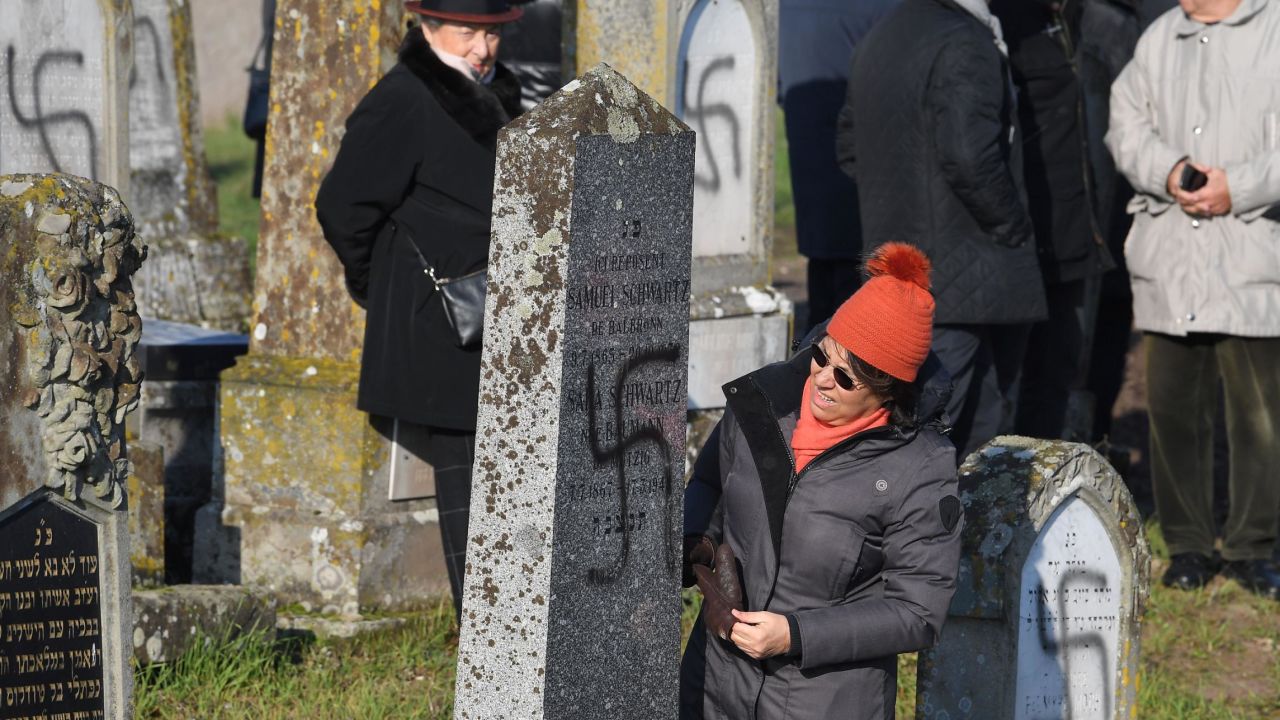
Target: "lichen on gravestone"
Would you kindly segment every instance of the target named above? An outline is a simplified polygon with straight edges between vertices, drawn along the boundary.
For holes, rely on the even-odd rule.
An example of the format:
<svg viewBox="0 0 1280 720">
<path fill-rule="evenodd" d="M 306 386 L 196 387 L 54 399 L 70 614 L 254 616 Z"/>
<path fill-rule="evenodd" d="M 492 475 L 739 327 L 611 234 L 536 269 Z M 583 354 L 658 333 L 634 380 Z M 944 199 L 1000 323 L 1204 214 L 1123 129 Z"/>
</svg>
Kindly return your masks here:
<svg viewBox="0 0 1280 720">
<path fill-rule="evenodd" d="M 130 214 L 113 189 L 91 181 L 64 175 L 13 175 L 0 180 L 0 321 L 0 350 L 19 361 L 0 374 L 0 405 L 7 406 L 15 400 L 38 416 L 46 486 L 61 489 L 64 495 L 112 510 L 123 505 L 130 466 L 125 454 L 124 417 L 137 405 L 142 375 L 134 351 L 142 332 L 133 299 L 131 280 L 147 253 L 135 234 Z M 12 439 L 0 436 L 0 453 Z"/>
</svg>

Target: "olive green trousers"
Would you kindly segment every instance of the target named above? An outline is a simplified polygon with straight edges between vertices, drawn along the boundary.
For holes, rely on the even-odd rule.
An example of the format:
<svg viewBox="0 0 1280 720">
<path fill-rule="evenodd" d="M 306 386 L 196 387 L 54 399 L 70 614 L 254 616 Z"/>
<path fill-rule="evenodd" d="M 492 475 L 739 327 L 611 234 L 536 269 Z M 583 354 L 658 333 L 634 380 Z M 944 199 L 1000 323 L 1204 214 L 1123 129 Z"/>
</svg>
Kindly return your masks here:
<svg viewBox="0 0 1280 720">
<path fill-rule="evenodd" d="M 1195 334 L 1183 338 L 1147 332 L 1145 339 L 1152 481 L 1157 514 L 1171 554 L 1192 552 L 1210 556 L 1214 550 L 1215 532 L 1213 509 L 1213 438 L 1220 386 L 1225 397 L 1226 431 L 1229 453 L 1229 514 L 1222 532 L 1221 556 L 1227 560 L 1251 560 L 1271 558 L 1280 528 L 1280 338 L 1249 338 L 1212 334 Z"/>
</svg>

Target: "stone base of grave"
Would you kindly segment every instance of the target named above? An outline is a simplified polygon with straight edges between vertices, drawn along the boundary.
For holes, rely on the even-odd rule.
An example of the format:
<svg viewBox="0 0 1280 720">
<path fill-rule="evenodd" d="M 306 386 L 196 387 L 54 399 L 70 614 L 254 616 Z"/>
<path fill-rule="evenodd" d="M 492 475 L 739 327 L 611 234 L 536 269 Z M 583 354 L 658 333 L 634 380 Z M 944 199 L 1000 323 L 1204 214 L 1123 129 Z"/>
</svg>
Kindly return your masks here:
<svg viewBox="0 0 1280 720">
<path fill-rule="evenodd" d="M 762 288 L 751 287 L 731 288 L 723 293 L 699 298 L 691 303 L 689 333 L 689 406 L 691 410 L 717 409 L 725 406 L 722 385 L 770 363 L 783 360 L 790 355 L 794 316 L 790 302 L 776 289 L 767 286 Z"/>
<path fill-rule="evenodd" d="M 242 238 L 213 237 L 159 238 L 148 237 L 148 259 L 133 279 L 139 313 L 143 315 L 233 332 L 246 332 L 251 309 L 251 282 L 247 244 Z"/>
<path fill-rule="evenodd" d="M 127 479 L 127 490 L 129 501 L 129 530 L 133 571 L 133 585 L 138 586 L 151 586 L 163 584 L 165 576 L 165 485 L 163 448 L 155 444 L 129 440 L 128 455 L 133 465 L 133 472 Z"/>
<path fill-rule="evenodd" d="M 306 611 L 354 617 L 363 609 L 391 611 L 420 608 L 448 589 L 434 499 L 389 501 L 389 441 L 355 405 L 358 366 L 354 363 L 250 354 L 222 375 L 219 408 L 222 472 L 214 481 L 214 500 L 197 513 L 195 576 L 198 582 L 236 582 L 267 590 L 283 603 L 299 603 Z"/>
<path fill-rule="evenodd" d="M 240 587 L 226 586 L 177 585 L 155 590 L 135 590 L 133 594 L 134 621 L 132 639 L 133 654 L 141 664 L 173 662 L 198 642 L 225 641 L 252 632 L 274 632 L 277 620 L 275 602 L 268 594 Z"/>
<path fill-rule="evenodd" d="M 343 619 L 309 615 L 295 615 L 281 614 L 277 619 L 276 628 L 282 635 L 311 636 L 320 639 L 350 639 L 393 630 L 404 626 L 407 622 L 406 618 L 398 617 L 367 619 Z"/>
</svg>

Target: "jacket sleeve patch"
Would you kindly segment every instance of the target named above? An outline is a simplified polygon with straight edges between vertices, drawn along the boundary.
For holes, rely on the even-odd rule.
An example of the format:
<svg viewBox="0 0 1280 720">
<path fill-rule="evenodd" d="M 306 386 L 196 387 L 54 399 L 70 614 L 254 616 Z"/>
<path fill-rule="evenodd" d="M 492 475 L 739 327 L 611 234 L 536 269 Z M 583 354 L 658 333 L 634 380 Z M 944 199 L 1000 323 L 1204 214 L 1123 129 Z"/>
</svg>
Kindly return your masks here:
<svg viewBox="0 0 1280 720">
<path fill-rule="evenodd" d="M 958 522 L 961 515 L 961 504 L 958 498 L 953 495 L 948 495 L 939 500 L 939 513 L 942 524 L 946 531 L 950 532 L 954 530 Z"/>
</svg>

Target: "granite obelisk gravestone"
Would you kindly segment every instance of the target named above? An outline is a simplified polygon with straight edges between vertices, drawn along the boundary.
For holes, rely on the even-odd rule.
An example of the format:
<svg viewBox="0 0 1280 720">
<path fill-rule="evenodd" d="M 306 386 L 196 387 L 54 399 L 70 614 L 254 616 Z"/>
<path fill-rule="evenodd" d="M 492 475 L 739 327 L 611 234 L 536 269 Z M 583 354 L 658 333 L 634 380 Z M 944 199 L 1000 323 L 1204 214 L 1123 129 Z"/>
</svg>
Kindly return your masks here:
<svg viewBox="0 0 1280 720">
<path fill-rule="evenodd" d="M 643 90 L 668 107 L 698 134 L 695 173 L 694 261 L 690 333 L 690 409 L 697 410 L 723 408 L 722 384 L 787 355 L 791 321 L 791 305 L 769 285 L 773 237 L 774 153 L 777 71 L 778 0 L 681 0 L 672 3 L 647 0 L 566 1 L 565 78 L 603 61 L 633 80 Z"/>
<path fill-rule="evenodd" d="M 0 105 L 0 173 L 64 172 L 102 182 L 128 198 L 129 179 L 127 87 L 132 61 L 132 16 L 129 0 L 0 0 Z"/>
<path fill-rule="evenodd" d="M 675 718 L 679 628 L 679 542 L 685 425 L 694 135 L 684 124 L 606 65 L 599 65 L 502 131 L 499 144 L 470 533 L 455 705 L 457 718 Z"/>
<path fill-rule="evenodd" d="M 957 591 L 938 646 L 920 655 L 916 717 L 924 719 L 1041 720 L 1128 720 L 1136 708 L 1140 620 L 1148 588 L 1149 552 L 1140 516 L 1119 475 L 1095 452 L 1083 444 L 1000 436 L 969 457 L 959 472 L 966 522 Z"/>
<path fill-rule="evenodd" d="M 61 175 L 0 175 L 0 356 L 10 359 L 0 367 L 0 718 L 69 717 L 114 720 L 131 718 L 131 569 L 124 486 L 131 469 L 125 452 L 124 419 L 137 404 L 141 374 L 134 351 L 142 331 L 129 282 L 146 253 L 115 190 L 87 180 Z"/>
</svg>

